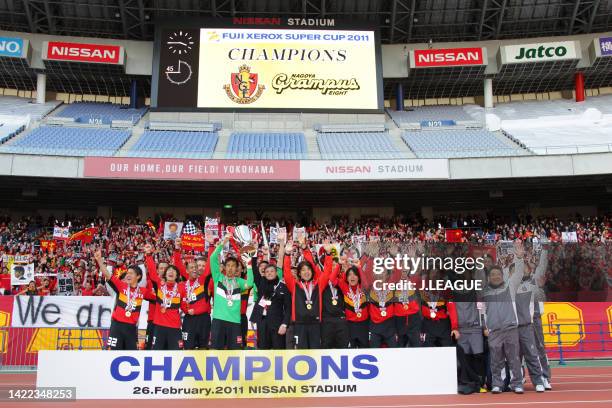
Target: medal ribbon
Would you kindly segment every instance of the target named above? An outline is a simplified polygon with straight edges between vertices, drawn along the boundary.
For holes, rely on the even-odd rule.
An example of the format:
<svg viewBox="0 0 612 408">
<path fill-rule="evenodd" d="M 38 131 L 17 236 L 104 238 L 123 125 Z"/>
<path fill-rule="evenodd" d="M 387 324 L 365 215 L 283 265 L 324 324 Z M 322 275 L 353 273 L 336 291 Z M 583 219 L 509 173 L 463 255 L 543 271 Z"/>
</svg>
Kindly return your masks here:
<svg viewBox="0 0 612 408">
<path fill-rule="evenodd" d="M 338 295 L 337 294 L 338 290 L 337 288 L 333 286 L 331 281 L 328 281 L 328 283 L 330 290 L 332 294 L 332 300 L 336 300 L 338 299 Z"/>
<path fill-rule="evenodd" d="M 352 300 L 355 313 L 357 314 L 361 311 L 360 302 L 361 296 L 361 292 L 360 288 L 357 287 L 356 293 L 355 291 L 354 293 L 352 289 L 349 285 L 349 298 Z"/>
<path fill-rule="evenodd" d="M 172 299 L 176 296 L 177 292 L 177 286 L 179 286 L 175 283 L 173 287 L 172 291 L 168 291 L 166 283 L 162 285 L 163 301 L 163 307 L 168 308 L 170 308 L 172 304 Z"/>
<path fill-rule="evenodd" d="M 312 304 L 312 295 L 314 288 L 313 282 L 309 280 L 307 288 L 302 281 L 301 283 L 300 281 L 300 286 L 301 286 L 305 293 L 306 299 L 306 303 L 308 304 Z"/>
</svg>

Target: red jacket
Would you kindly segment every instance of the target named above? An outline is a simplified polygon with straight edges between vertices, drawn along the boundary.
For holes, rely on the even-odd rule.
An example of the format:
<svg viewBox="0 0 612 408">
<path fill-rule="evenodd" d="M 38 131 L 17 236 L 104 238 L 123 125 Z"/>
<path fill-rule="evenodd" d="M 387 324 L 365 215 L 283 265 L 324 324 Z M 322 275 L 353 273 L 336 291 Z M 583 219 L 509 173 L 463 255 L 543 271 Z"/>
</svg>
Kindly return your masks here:
<svg viewBox="0 0 612 408">
<path fill-rule="evenodd" d="M 421 305 L 421 310 L 422 314 L 425 319 L 434 320 L 441 320 L 445 319 L 450 318 L 451 330 L 458 330 L 458 322 L 456 308 L 454 303 L 450 301 L 440 300 L 437 303 L 437 309 L 434 317 L 431 316 L 431 310 L 426 302 Z"/>
<path fill-rule="evenodd" d="M 181 276 L 186 280 L 178 285 L 185 294 L 181 304 L 181 308 L 186 315 L 189 309 L 194 309 L 194 315 L 199 315 L 211 312 L 210 297 L 206 285 L 206 280 L 209 275 L 210 277 L 210 257 L 207 263 L 204 272 L 200 276 L 195 279 L 191 279 L 187 273 L 185 265 L 182 261 L 180 251 L 175 251 L 173 259 L 173 263 L 179 269 Z M 192 298 L 187 298 L 189 294 Z M 189 292 L 187 289 L 189 284 Z"/>
<path fill-rule="evenodd" d="M 362 289 L 359 285 L 350 287 L 346 280 L 346 277 L 344 273 L 338 277 L 337 271 L 331 278 L 332 284 L 339 286 L 344 296 L 345 312 L 347 321 L 356 322 L 361 322 L 369 319 L 369 311 L 366 293 Z M 360 316 L 358 316 L 355 310 L 355 305 L 352 296 L 356 298 L 358 294 L 358 308 Z M 361 276 L 361 271 L 359 271 L 359 275 Z M 338 265 L 337 269 L 339 269 Z"/>
<path fill-rule="evenodd" d="M 154 321 L 156 325 L 173 328 L 180 328 L 181 324 L 180 309 L 182 300 L 186 295 L 178 283 L 162 283 L 160 277 L 156 274 L 147 274 L 148 279 L 152 285 L 154 290 L 158 309 L 156 311 Z M 154 263 L 153 258 L 148 254 L 145 259 L 145 263 Z M 169 307 L 163 307 L 164 300 L 164 296 L 168 296 L 167 300 Z"/>
<path fill-rule="evenodd" d="M 318 293 L 319 305 L 319 321 L 321 321 L 322 309 L 322 292 L 328 283 L 332 268 L 332 259 L 330 255 L 325 257 L 324 271 L 322 273 L 318 266 L 314 262 L 311 251 L 308 249 L 303 251 L 304 259 L 308 261 L 313 266 L 314 274 L 312 281 L 315 285 Z M 292 322 L 296 322 L 296 314 L 295 310 L 296 306 L 296 289 L 304 291 L 303 290 L 291 272 L 291 257 L 287 253 L 285 256 L 283 268 L 283 274 L 285 282 L 292 296 Z"/>
</svg>

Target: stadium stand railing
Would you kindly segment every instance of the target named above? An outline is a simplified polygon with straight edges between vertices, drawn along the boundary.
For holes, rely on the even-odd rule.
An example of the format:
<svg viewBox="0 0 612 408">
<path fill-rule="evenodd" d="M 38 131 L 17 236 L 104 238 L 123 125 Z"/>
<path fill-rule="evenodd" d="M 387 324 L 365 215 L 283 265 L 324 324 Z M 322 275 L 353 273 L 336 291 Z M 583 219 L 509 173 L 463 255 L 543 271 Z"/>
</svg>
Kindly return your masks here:
<svg viewBox="0 0 612 408">
<path fill-rule="evenodd" d="M 565 365 L 567 359 L 581 359 L 581 353 L 600 354 L 604 357 L 608 357 L 612 351 L 612 330 L 609 322 L 590 322 L 554 324 L 555 332 L 555 340 L 550 342 L 545 342 L 545 346 L 551 351 L 556 351 L 558 354 L 559 365 Z M 580 340 L 578 340 L 576 345 L 571 345 L 572 342 L 568 341 L 567 337 L 579 335 Z"/>
</svg>

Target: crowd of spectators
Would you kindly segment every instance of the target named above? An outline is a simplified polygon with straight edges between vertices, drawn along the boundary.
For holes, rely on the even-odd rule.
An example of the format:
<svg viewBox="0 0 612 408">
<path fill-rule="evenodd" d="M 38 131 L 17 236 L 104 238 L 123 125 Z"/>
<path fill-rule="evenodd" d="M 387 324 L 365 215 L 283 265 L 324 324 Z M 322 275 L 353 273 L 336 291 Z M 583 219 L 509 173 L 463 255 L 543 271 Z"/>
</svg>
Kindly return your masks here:
<svg viewBox="0 0 612 408">
<path fill-rule="evenodd" d="M 170 259 L 174 244 L 161 238 L 159 233 L 160 217 L 155 220 L 86 218 L 66 215 L 61 221 L 53 218 L 30 217 L 14 220 L 9 217 L 0 217 L 0 290 L 5 294 L 47 294 L 107 296 L 103 279 L 91 254 L 90 246 L 103 248 L 111 265 L 118 271 L 127 265 L 143 263 L 143 244 L 154 242 L 159 250 L 158 259 Z M 589 217 L 577 216 L 567 218 L 545 217 L 538 218 L 526 216 L 512 219 L 493 216 L 450 216 L 438 217 L 431 221 L 416 217 L 412 218 L 403 217 L 354 220 L 340 217 L 327 224 L 314 222 L 303 226 L 286 219 L 241 220 L 235 224 L 251 224 L 256 231 L 262 223 L 268 228 L 275 225 L 286 226 L 290 236 L 294 227 L 305 226 L 311 245 L 321 243 L 326 239 L 348 246 L 354 245 L 354 237 L 358 236 L 367 241 L 380 241 L 400 244 L 412 242 L 439 243 L 448 242 L 448 231 L 454 231 L 453 242 L 459 241 L 474 244 L 483 244 L 519 239 L 529 242 L 563 242 L 563 233 L 575 232 L 576 247 L 571 251 L 580 251 L 579 256 L 552 252 L 550 268 L 566 278 L 553 280 L 554 289 L 569 290 L 575 285 L 586 286 L 587 282 L 578 282 L 569 275 L 588 277 L 595 266 L 606 270 L 609 260 L 609 244 L 612 240 L 612 220 L 611 216 Z M 35 282 L 23 286 L 10 286 L 9 256 L 25 256 L 34 266 Z M 57 225 L 69 225 L 71 233 L 95 226 L 96 232 L 91 244 L 68 240 L 55 240 L 55 249 L 43 248 L 40 241 L 53 241 L 53 228 Z M 198 229 L 204 230 L 203 219 L 190 219 Z M 600 278 L 597 283 L 587 283 L 598 287 L 606 285 Z M 263 236 L 259 234 L 259 243 L 263 243 Z M 164 220 L 172 220 L 171 216 L 165 215 Z M 568 251 L 560 246 L 556 251 Z M 277 252 L 272 245 L 272 256 Z"/>
</svg>

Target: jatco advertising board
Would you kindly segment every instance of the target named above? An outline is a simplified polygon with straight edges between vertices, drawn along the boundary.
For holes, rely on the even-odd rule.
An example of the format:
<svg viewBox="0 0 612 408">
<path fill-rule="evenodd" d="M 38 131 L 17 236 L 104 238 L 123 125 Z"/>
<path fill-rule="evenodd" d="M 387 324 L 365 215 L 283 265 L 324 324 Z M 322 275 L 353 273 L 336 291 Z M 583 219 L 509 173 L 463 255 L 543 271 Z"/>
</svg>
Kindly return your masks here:
<svg viewBox="0 0 612 408">
<path fill-rule="evenodd" d="M 274 18 L 235 18 L 227 20 L 213 20 L 159 27 L 156 34 L 155 64 L 152 106 L 160 110 L 168 109 L 219 110 L 223 111 L 244 110 L 266 110 L 304 111 L 321 110 L 380 112 L 383 106 L 380 43 L 376 29 L 341 23 L 334 19 Z"/>
</svg>

